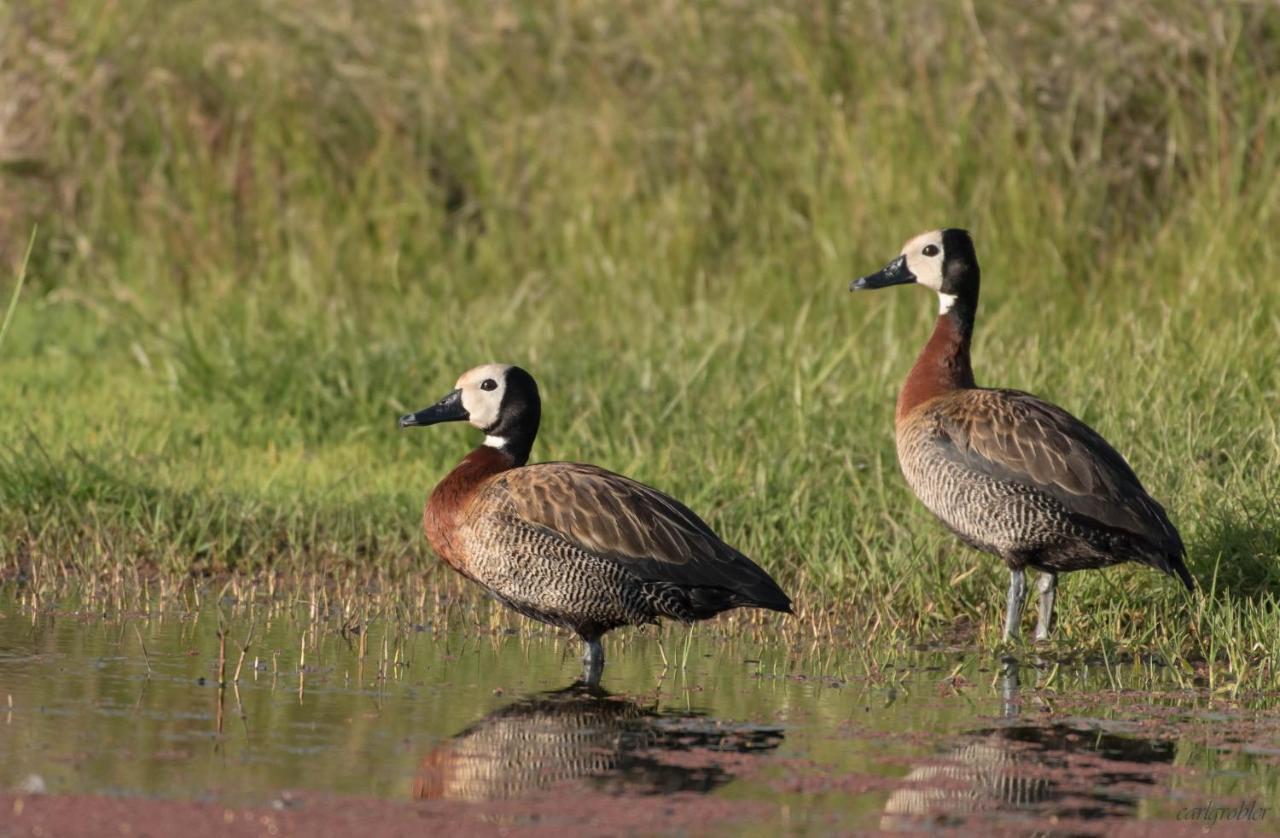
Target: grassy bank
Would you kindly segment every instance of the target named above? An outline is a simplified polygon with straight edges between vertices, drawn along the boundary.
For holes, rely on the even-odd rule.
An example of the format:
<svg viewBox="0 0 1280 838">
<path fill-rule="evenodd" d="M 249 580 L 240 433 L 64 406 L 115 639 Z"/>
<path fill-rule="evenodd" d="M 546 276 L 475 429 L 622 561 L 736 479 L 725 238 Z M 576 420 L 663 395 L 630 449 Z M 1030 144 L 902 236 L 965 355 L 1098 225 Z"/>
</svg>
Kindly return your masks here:
<svg viewBox="0 0 1280 838">
<path fill-rule="evenodd" d="M 910 496 L 897 471 L 891 428 L 893 395 L 932 323 L 933 302 L 910 290 L 849 298 L 847 280 L 882 264 L 911 233 L 946 224 L 973 230 L 986 277 L 975 359 L 979 381 L 1029 389 L 1067 406 L 1118 445 L 1181 529 L 1205 592 L 1187 600 L 1172 581 L 1136 567 L 1067 578 L 1061 603 L 1062 637 L 1076 648 L 1123 644 L 1225 661 L 1234 676 L 1262 684 L 1278 675 L 1280 404 L 1280 10 L 1265 4 L 1133 3 L 975 4 L 785 3 L 420 3 L 374 10 L 346 2 L 16 3 L 0 13 L 0 299 L 7 301 L 33 225 L 40 225 L 22 298 L 0 353 L 0 559 L 9 574 L 362 569 L 416 572 L 435 566 L 417 530 L 422 498 L 475 439 L 459 427 L 396 434 L 394 417 L 439 397 L 466 367 L 496 359 L 528 366 L 544 389 L 544 425 L 534 458 L 589 460 L 663 487 L 702 512 L 725 536 L 808 596 L 810 611 L 832 604 L 895 637 L 997 636 L 1006 575 L 997 561 L 961 549 Z"/>
</svg>

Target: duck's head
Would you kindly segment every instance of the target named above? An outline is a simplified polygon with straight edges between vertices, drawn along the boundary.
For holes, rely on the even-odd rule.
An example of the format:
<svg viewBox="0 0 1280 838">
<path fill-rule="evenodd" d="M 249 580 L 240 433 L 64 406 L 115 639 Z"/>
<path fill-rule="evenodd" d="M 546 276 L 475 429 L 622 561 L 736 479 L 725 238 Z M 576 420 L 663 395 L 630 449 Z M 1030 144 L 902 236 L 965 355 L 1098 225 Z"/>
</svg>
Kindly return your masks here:
<svg viewBox="0 0 1280 838">
<path fill-rule="evenodd" d="M 980 280 L 980 271 L 973 243 L 967 231 L 953 227 L 922 233 L 908 241 L 902 249 L 899 256 L 879 271 L 852 281 L 850 291 L 882 288 L 895 285 L 916 283 L 931 288 L 938 294 L 941 314 L 950 311 L 958 301 L 963 301 L 971 312 L 976 307 Z"/>
<path fill-rule="evenodd" d="M 521 461 L 527 457 L 540 422 L 540 399 L 536 383 L 531 375 L 520 367 L 496 363 L 479 366 L 468 371 L 457 380 L 454 389 L 433 405 L 399 418 L 399 427 L 427 426 L 445 422 L 466 421 L 486 433 L 484 445 L 509 451 Z"/>
</svg>

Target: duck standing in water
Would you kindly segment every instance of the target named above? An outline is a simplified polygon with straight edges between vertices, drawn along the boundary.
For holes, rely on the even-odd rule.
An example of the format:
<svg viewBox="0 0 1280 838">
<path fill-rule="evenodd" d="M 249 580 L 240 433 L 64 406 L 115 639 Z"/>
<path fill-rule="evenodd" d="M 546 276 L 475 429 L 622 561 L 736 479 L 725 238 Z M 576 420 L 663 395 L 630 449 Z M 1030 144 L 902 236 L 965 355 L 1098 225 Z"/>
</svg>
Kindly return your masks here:
<svg viewBox="0 0 1280 838">
<path fill-rule="evenodd" d="M 1126 461 L 1095 431 L 1059 407 L 1017 390 L 980 388 L 975 384 L 969 356 L 978 301 L 980 272 L 972 240 L 964 229 L 944 229 L 916 236 L 886 268 L 851 283 L 851 291 L 919 283 L 937 292 L 941 307 L 934 331 L 907 377 L 898 396 L 895 420 L 898 461 L 909 485 L 925 506 L 968 545 L 1003 558 L 1011 572 L 1004 639 L 1016 638 L 1026 594 L 1025 568 L 1038 569 L 1040 598 L 1036 640 L 1049 638 L 1058 573 L 1135 561 L 1178 576 L 1189 591 L 1194 584 L 1185 564 L 1183 542 L 1160 504 L 1147 493 Z"/>
<path fill-rule="evenodd" d="M 489 590 L 508 606 L 527 617 L 572 630 L 585 641 L 584 681 L 598 684 L 604 662 L 600 636 L 619 626 L 652 623 L 663 617 L 691 623 L 737 607 L 758 607 L 791 614 L 790 599 L 764 570 L 724 542 L 700 518 L 681 503 L 648 486 L 593 465 L 560 462 L 526 465 L 540 422 L 540 398 L 534 378 L 520 367 L 492 363 L 468 371 L 439 403 L 398 420 L 401 428 L 464 420 L 485 432 L 484 443 L 469 454 L 434 489 L 424 511 L 424 528 L 431 547 L 450 567 Z"/>
</svg>

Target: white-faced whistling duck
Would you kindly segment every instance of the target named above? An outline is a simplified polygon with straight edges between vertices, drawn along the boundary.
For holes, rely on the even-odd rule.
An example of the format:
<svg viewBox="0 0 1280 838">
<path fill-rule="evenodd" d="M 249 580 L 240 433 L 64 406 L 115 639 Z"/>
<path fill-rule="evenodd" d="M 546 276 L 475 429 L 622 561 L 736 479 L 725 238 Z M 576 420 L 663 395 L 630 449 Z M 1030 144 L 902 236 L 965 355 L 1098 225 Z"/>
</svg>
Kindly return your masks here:
<svg viewBox="0 0 1280 838">
<path fill-rule="evenodd" d="M 660 616 L 688 623 L 747 605 L 790 613 L 790 600 L 766 572 L 723 541 L 692 511 L 663 493 L 628 478 L 591 465 L 560 462 L 526 465 L 540 422 L 540 398 L 534 378 L 520 367 L 492 364 L 469 370 L 439 403 L 398 420 L 401 428 L 465 420 L 487 434 L 482 445 L 469 453 L 433 491 L 424 511 L 424 528 L 431 547 L 452 568 L 491 591 L 508 606 L 525 616 L 574 631 L 585 641 L 584 681 L 597 684 L 604 662 L 600 638 L 607 631 L 625 625 L 655 623 Z"/>
<path fill-rule="evenodd" d="M 964 230 L 946 229 L 918 235 L 882 270 L 852 282 L 851 291 L 914 283 L 930 287 L 939 297 L 940 313 L 931 337 L 909 373 L 898 396 L 895 419 L 898 460 L 909 485 L 924 505 L 966 544 L 1004 559 L 1011 572 L 1004 639 L 1016 637 L 1026 593 L 1025 567 L 1039 570 L 1040 610 L 1035 639 L 1048 639 L 1058 573 L 1135 561 L 1178 576 L 1190 591 L 1194 585 L 1184 563 L 1184 545 L 1160 504 L 1149 496 L 1126 461 L 1097 433 L 1064 410 L 1022 391 L 976 387 L 970 361 L 970 347 L 979 296 L 980 270 L 971 238 Z"/>
</svg>

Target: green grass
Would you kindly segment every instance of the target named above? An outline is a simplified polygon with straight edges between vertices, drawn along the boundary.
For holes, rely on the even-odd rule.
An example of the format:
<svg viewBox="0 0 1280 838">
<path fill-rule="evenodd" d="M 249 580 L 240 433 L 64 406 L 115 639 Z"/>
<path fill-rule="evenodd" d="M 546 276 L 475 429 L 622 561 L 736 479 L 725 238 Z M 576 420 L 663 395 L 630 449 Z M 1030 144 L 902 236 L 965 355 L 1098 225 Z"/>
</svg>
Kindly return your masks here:
<svg viewBox="0 0 1280 838">
<path fill-rule="evenodd" d="M 1280 12 L 1268 4 L 976 2 L 946 9 L 935 3 L 533 3 L 383 5 L 128 0 L 0 10 L 0 258 L 16 280 L 32 227 L 40 229 L 0 359 L 0 561 L 10 575 L 381 570 L 408 573 L 436 567 L 418 531 L 420 502 L 476 435 L 457 427 L 397 434 L 395 416 L 437 399 L 467 367 L 494 359 L 523 364 L 538 378 L 546 404 L 535 458 L 594 461 L 672 492 L 800 593 L 808 616 L 830 609 L 893 641 L 998 636 L 1006 579 L 999 561 L 962 549 L 911 497 L 897 470 L 891 427 L 894 394 L 931 325 L 934 303 L 919 289 L 850 297 L 847 280 L 882 265 L 909 235 L 944 224 L 973 230 L 986 277 L 974 357 L 979 382 L 1028 389 L 1071 409 L 1121 449 L 1182 531 L 1202 592 L 1186 598 L 1175 581 L 1136 566 L 1066 577 L 1060 599 L 1061 643 L 1081 651 L 1149 650 L 1232 683 L 1271 686 L 1280 675 L 1280 429 Z"/>
</svg>

